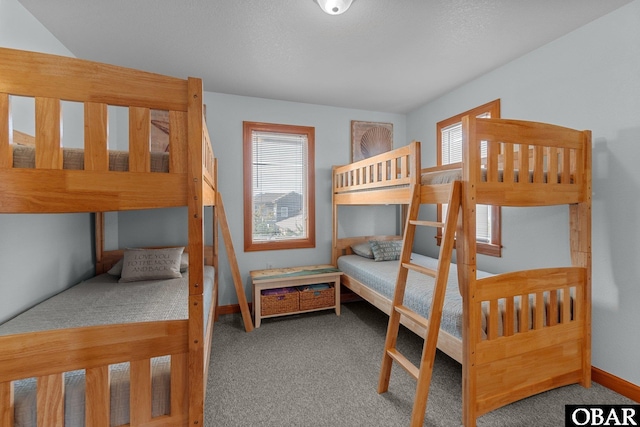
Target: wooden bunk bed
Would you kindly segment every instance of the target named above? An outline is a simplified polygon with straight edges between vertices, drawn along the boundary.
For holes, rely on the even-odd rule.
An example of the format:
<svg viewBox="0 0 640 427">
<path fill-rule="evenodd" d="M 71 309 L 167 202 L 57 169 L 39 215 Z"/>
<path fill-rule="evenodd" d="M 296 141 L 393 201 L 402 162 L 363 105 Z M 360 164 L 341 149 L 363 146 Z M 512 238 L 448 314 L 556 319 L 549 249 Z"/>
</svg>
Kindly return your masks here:
<svg viewBox="0 0 640 427">
<path fill-rule="evenodd" d="M 333 168 L 333 264 L 340 266 L 340 257 L 352 257 L 357 244 L 375 240 L 401 239 L 401 236 L 338 236 L 338 207 L 350 205 L 395 204 L 445 204 L 452 185 L 461 185 L 460 212 L 455 240 L 456 264 L 452 268 L 444 304 L 455 292 L 461 299 L 461 337 L 444 330 L 438 320 L 437 347 L 463 365 L 463 424 L 467 427 L 475 426 L 477 417 L 507 404 L 550 389 L 574 383 L 589 387 L 591 379 L 591 137 L 590 131 L 578 131 L 548 124 L 504 119 L 482 119 L 468 116 L 463 118 L 463 163 L 421 170 L 419 142 L 348 165 Z M 571 266 L 542 268 L 490 275 L 478 272 L 476 262 L 476 221 L 475 208 L 477 204 L 520 207 L 569 205 L 570 249 Z M 394 312 L 393 290 L 386 294 L 365 281 L 345 272 L 341 283 L 389 315 Z M 401 315 L 400 322 L 425 339 L 429 320 L 416 316 Z M 393 262 L 398 280 L 390 284 L 397 289 L 404 260 Z M 426 403 L 426 392 L 420 422 L 411 425 L 422 425 Z M 486 156 L 481 155 L 482 143 L 486 143 Z"/>
<path fill-rule="evenodd" d="M 0 48 L 0 214 L 19 214 L 96 212 L 96 274 L 107 271 L 122 255 L 122 251 L 102 251 L 102 212 L 187 206 L 188 215 L 188 319 L 141 322 L 44 331 L 0 337 L 0 426 L 14 426 L 14 382 L 27 378 L 37 378 L 37 425 L 64 426 L 64 373 L 85 369 L 86 385 L 86 426 L 109 426 L 110 365 L 130 362 L 130 426 L 203 426 L 205 392 L 217 292 L 217 246 L 215 237 L 213 248 L 205 246 L 203 219 L 204 207 L 217 205 L 216 166 L 203 114 L 203 91 L 201 79 L 181 79 L 72 58 Z M 18 147 L 13 140 L 11 102 L 13 96 L 35 98 L 35 167 L 14 167 L 14 152 Z M 61 101 L 80 103 L 84 109 L 84 140 L 81 166 L 77 169 L 66 169 L 67 150 L 61 143 Z M 108 145 L 108 106 L 124 107 L 129 113 L 127 170 L 111 171 Z M 151 415 L 151 358 L 171 356 L 170 412 L 155 418 Z M 152 171 L 149 143 L 151 110 L 167 111 L 169 119 L 169 144 L 166 160 L 167 170 Z M 214 266 L 214 288 L 210 301 L 203 300 L 205 262 Z M 217 217 L 214 208 L 213 229 L 215 234 Z M 208 314 L 202 309 L 210 306 Z"/>
</svg>

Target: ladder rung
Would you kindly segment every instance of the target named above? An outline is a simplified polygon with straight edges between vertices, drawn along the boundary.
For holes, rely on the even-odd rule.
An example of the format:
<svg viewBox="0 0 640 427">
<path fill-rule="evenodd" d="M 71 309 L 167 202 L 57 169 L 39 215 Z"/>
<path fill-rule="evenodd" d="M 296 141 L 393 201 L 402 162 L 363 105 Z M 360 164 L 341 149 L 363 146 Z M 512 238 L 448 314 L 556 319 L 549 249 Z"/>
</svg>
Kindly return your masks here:
<svg viewBox="0 0 640 427">
<path fill-rule="evenodd" d="M 409 221 L 411 225 L 425 226 L 430 227 L 444 227 L 446 223 L 442 222 L 429 221 L 417 220 L 411 220 Z"/>
<path fill-rule="evenodd" d="M 423 266 L 411 263 L 402 263 L 402 266 L 405 268 L 416 271 L 423 274 L 428 275 L 435 278 L 437 275 L 437 271 Z"/>
<path fill-rule="evenodd" d="M 402 305 L 393 307 L 397 312 L 405 316 L 417 324 L 427 329 L 429 323 L 427 319 L 410 309 Z"/>
<path fill-rule="evenodd" d="M 394 360 L 404 369 L 415 379 L 417 380 L 419 375 L 419 368 L 417 367 L 411 362 L 403 355 L 397 351 L 397 349 L 394 348 L 387 350 L 387 354 Z"/>
</svg>

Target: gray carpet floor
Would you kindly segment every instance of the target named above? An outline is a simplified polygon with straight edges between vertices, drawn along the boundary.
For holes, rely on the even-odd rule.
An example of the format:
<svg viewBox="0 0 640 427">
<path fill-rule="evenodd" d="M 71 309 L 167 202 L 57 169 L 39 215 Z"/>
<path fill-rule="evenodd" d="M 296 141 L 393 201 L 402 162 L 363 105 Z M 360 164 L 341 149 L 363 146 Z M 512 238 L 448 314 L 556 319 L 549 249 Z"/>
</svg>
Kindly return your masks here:
<svg viewBox="0 0 640 427">
<path fill-rule="evenodd" d="M 332 310 L 263 320 L 261 327 L 246 334 L 239 314 L 221 316 L 215 325 L 207 391 L 205 421 L 206 427 L 257 426 L 409 426 L 416 381 L 394 363 L 389 391 L 379 395 L 376 390 L 388 317 L 364 301 L 342 304 L 341 316 L 336 316 Z M 563 387 L 522 400 L 484 415 L 478 419 L 477 426 L 513 427 L 522 426 L 550 427 L 564 426 L 564 404 L 631 404 L 630 400 L 594 382 L 590 389 L 575 385 Z M 461 366 L 443 353 L 437 352 L 424 426 L 448 427 L 461 425 Z M 414 334 L 402 328 L 398 343 L 399 350 L 413 361 L 419 361 L 423 341 Z"/>
</svg>

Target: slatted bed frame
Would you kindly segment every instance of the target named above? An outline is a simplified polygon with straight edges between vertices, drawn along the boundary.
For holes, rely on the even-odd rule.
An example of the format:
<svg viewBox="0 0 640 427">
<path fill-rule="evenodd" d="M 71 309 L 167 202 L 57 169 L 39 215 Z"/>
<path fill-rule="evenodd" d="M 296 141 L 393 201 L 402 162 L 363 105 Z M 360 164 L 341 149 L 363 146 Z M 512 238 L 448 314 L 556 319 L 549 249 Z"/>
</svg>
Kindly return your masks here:
<svg viewBox="0 0 640 427">
<path fill-rule="evenodd" d="M 589 388 L 591 380 L 591 137 L 590 131 L 579 131 L 548 124 L 504 119 L 482 119 L 466 116 L 463 120 L 463 163 L 453 166 L 461 168 L 462 196 L 462 220 L 458 226 L 456 241 L 457 272 L 463 300 L 463 340 L 440 330 L 437 347 L 463 365 L 463 424 L 467 427 L 475 426 L 477 417 L 507 404 L 556 387 L 577 383 Z M 569 205 L 571 266 L 509 272 L 485 278 L 477 277 L 475 204 L 522 207 Z M 442 203 L 451 183 L 422 184 L 426 177 L 452 167 L 420 169 L 420 144 L 416 143 L 345 166 L 333 167 L 333 261 L 336 266 L 339 256 L 352 253 L 351 244 L 378 238 L 388 239 L 394 236 L 338 237 L 338 207 L 348 205 L 389 204 L 408 204 L 414 187 L 418 185 L 421 203 Z M 391 300 L 344 273 L 342 283 L 387 314 L 391 313 Z M 425 329 L 403 316 L 402 323 L 424 338 Z M 481 328 L 483 305 L 488 312 L 487 336 L 483 338 Z M 487 141 L 486 158 L 481 155 L 481 141 Z M 520 314 L 532 312 L 532 325 Z M 546 300 L 548 308 L 558 306 L 558 311 L 544 313 Z M 503 316 L 504 332 L 499 332 L 499 316 Z"/>
<path fill-rule="evenodd" d="M 39 425 L 64 426 L 64 372 L 86 369 L 86 426 L 109 426 L 109 365 L 127 361 L 131 364 L 130 426 L 203 426 L 206 377 L 212 333 L 217 285 L 217 270 L 208 324 L 204 326 L 203 269 L 205 261 L 217 267 L 217 249 L 204 249 L 203 207 L 216 205 L 216 165 L 203 115 L 203 87 L 199 78 L 181 79 L 72 58 L 0 48 L 0 214 L 97 212 L 96 220 L 101 230 L 102 212 L 187 206 L 188 216 L 189 290 L 189 319 L 76 328 L 0 337 L 0 426 L 13 426 L 13 381 L 34 377 L 38 379 L 37 397 Z M 35 168 L 13 168 L 13 162 L 11 96 L 35 98 Z M 84 105 L 84 170 L 63 170 L 61 139 L 61 100 Z M 129 116 L 129 169 L 123 172 L 110 171 L 107 141 L 108 106 L 125 107 Z M 171 355 L 171 414 L 151 418 L 150 358 Z M 150 110 L 169 111 L 169 171 L 164 173 L 150 171 Z M 106 271 L 120 253 L 102 252 L 100 231 L 97 237 L 97 272 Z"/>
</svg>

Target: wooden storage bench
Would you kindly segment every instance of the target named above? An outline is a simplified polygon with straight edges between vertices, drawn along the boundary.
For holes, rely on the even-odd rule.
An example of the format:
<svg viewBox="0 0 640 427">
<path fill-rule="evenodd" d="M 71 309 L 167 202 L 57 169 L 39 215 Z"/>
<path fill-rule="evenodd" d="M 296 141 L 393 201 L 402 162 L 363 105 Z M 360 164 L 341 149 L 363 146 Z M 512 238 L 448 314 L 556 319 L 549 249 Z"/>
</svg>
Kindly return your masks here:
<svg viewBox="0 0 640 427">
<path fill-rule="evenodd" d="M 328 309 L 334 309 L 338 316 L 340 312 L 340 275 L 343 273 L 332 265 L 315 265 L 309 266 L 250 271 L 253 289 L 253 310 L 256 328 L 260 326 L 261 319 L 289 314 L 295 314 Z M 271 293 L 262 291 L 271 290 L 279 288 L 291 288 L 290 292 Z M 329 284 L 329 289 L 320 289 L 314 285 Z"/>
</svg>

